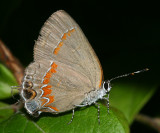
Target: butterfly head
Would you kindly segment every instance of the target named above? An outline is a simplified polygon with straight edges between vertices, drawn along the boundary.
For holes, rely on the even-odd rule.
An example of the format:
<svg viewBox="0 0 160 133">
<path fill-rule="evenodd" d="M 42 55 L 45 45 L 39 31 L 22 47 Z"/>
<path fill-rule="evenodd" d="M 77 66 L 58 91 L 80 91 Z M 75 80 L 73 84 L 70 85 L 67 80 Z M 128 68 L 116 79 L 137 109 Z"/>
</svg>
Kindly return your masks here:
<svg viewBox="0 0 160 133">
<path fill-rule="evenodd" d="M 109 93 L 112 87 L 111 88 L 110 80 L 106 81 L 104 81 L 103 84 L 103 88 L 105 91 L 105 93 Z"/>
</svg>

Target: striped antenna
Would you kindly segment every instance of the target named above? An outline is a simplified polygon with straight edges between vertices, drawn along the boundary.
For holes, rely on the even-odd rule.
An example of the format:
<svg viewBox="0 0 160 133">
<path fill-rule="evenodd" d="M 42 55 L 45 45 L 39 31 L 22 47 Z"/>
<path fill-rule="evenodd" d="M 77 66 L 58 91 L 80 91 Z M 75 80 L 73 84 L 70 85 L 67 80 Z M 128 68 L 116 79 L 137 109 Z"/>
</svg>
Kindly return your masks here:
<svg viewBox="0 0 160 133">
<path fill-rule="evenodd" d="M 115 77 L 109 80 L 105 81 L 104 80 L 103 87 L 104 88 L 105 88 L 107 92 L 107 95 L 108 97 L 103 97 L 103 100 L 104 98 L 107 102 L 107 106 L 108 112 L 109 113 L 109 93 L 112 87 L 111 86 L 110 82 L 113 80 L 120 78 L 126 77 L 131 75 L 132 76 L 138 73 L 144 72 L 149 70 L 150 69 L 146 68 L 135 72 L 129 73 Z M 104 86 L 106 83 L 108 87 L 106 89 Z"/>
<path fill-rule="evenodd" d="M 150 69 L 146 68 L 135 72 L 129 73 L 115 77 L 109 80 L 110 83 L 111 81 L 119 78 L 126 77 L 131 75 L 132 76 L 139 73 L 144 72 L 149 70 Z"/>
</svg>

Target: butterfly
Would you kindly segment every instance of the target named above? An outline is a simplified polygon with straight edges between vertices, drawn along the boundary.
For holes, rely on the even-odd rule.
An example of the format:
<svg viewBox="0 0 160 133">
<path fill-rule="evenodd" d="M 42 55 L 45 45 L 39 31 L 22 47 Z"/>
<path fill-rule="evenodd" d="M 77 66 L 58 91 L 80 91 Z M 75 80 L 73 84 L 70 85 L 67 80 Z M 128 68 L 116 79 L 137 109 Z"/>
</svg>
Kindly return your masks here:
<svg viewBox="0 0 160 133">
<path fill-rule="evenodd" d="M 55 114 L 57 114 L 71 110 L 73 111 L 72 118 L 69 123 L 71 123 L 73 119 L 74 115 L 74 109 L 77 107 L 82 107 L 94 104 L 98 105 L 98 113 L 99 111 L 99 105 L 96 100 L 103 99 L 107 100 L 108 111 L 109 109 L 109 92 L 111 89 L 110 81 L 117 78 L 123 77 L 137 73 L 142 72 L 140 71 L 119 76 L 107 81 L 104 81 L 103 76 L 103 70 L 99 60 L 90 44 L 81 29 L 75 21 L 63 10 L 59 10 L 51 15 L 48 19 L 44 24 L 40 32 L 38 39 L 35 43 L 34 50 L 34 61 L 26 68 L 20 89 L 20 95 L 24 103 L 24 106 L 28 113 L 34 116 L 39 116 L 43 112 L 49 112 Z"/>
</svg>

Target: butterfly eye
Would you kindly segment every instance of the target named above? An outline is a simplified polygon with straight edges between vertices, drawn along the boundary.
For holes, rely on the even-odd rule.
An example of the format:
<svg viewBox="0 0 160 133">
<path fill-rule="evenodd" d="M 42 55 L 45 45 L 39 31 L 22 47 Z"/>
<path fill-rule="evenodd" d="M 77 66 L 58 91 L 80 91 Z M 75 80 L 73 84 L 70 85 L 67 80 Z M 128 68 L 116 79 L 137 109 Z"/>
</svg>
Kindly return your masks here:
<svg viewBox="0 0 160 133">
<path fill-rule="evenodd" d="M 110 81 L 106 81 L 103 83 L 103 88 L 107 91 L 105 92 L 109 92 L 111 89 Z"/>
<path fill-rule="evenodd" d="M 29 89 L 33 87 L 33 83 L 30 81 L 25 81 L 24 83 L 24 87 L 25 89 Z"/>
<path fill-rule="evenodd" d="M 36 96 L 37 95 L 36 91 L 35 91 L 32 89 L 24 89 L 23 91 L 23 95 L 25 98 L 26 99 L 34 99 Z"/>
<path fill-rule="evenodd" d="M 108 88 L 108 83 L 106 82 L 105 81 L 104 86 L 105 90 L 109 89 Z"/>
</svg>

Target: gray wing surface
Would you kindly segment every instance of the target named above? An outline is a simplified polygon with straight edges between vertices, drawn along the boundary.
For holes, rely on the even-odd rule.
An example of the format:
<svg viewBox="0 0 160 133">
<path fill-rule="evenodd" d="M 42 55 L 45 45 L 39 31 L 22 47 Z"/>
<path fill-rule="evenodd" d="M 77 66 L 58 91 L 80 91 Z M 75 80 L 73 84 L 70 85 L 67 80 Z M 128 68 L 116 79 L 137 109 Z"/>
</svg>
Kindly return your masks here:
<svg viewBox="0 0 160 133">
<path fill-rule="evenodd" d="M 94 88 L 95 89 L 99 89 L 101 85 L 103 73 L 102 70 L 100 63 L 94 51 L 85 36 L 80 28 L 77 24 L 65 11 L 61 10 L 60 10 L 51 15 L 50 17 L 45 23 L 40 32 L 40 35 L 35 45 L 34 50 L 34 61 L 38 61 L 43 59 L 46 60 L 50 60 L 54 61 L 61 62 L 67 66 L 83 75 L 85 75 L 89 79 L 91 84 L 88 86 L 91 86 L 90 90 Z"/>
</svg>

